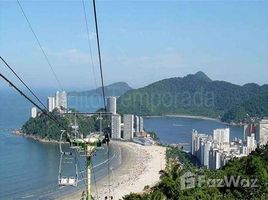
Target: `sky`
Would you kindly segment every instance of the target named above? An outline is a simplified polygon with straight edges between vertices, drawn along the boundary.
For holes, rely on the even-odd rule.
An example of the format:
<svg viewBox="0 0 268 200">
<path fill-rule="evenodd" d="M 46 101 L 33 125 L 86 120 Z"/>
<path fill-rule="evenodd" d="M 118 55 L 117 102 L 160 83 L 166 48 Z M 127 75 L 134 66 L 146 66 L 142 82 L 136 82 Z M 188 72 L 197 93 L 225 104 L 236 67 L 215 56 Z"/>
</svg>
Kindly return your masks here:
<svg viewBox="0 0 268 200">
<path fill-rule="evenodd" d="M 222 80 L 241 85 L 250 82 L 261 84 L 268 84 L 268 1 L 175 1 L 109 0 L 96 0 L 100 41 L 103 63 L 104 81 L 105 85 L 120 81 L 124 81 L 134 88 L 138 88 L 159 80 L 172 77 L 181 77 L 201 70 L 214 80 Z M 88 22 L 89 34 L 93 57 L 94 69 L 92 66 L 84 16 L 82 0 L 31 1 L 20 0 L 21 4 L 51 63 L 64 89 L 90 89 L 100 86 L 100 79 L 97 56 L 96 37 L 94 26 L 92 4 L 91 0 L 85 0 Z M 32 88 L 59 88 L 58 84 L 37 43 L 16 1 L 2 0 L 0 4 L 0 54 L 21 76 Z M 12 74 L 6 70 L 1 62 L 0 71 L 16 83 L 18 83 Z M 1 80 L 0 88 L 7 87 L 5 83 Z"/>
</svg>

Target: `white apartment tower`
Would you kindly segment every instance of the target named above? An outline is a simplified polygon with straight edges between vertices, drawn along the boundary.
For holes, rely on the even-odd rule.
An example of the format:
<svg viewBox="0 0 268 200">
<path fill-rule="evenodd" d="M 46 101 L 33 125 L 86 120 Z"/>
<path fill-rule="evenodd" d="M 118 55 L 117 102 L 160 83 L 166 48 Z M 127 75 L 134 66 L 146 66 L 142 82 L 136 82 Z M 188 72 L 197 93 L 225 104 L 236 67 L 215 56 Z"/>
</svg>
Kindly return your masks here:
<svg viewBox="0 0 268 200">
<path fill-rule="evenodd" d="M 200 159 L 201 161 L 201 149 L 202 141 L 204 144 L 204 141 L 208 140 L 209 136 L 206 134 L 200 134 L 195 130 L 193 130 L 192 135 L 192 142 L 191 149 L 192 155 L 194 155 Z"/>
<path fill-rule="evenodd" d="M 32 118 L 36 118 L 37 114 L 37 108 L 36 107 L 32 107 L 31 110 L 31 116 Z"/>
<path fill-rule="evenodd" d="M 135 132 L 137 133 L 141 132 L 140 129 L 140 120 L 139 116 L 135 116 L 134 124 Z"/>
<path fill-rule="evenodd" d="M 52 112 L 55 108 L 55 97 L 48 97 L 47 101 L 47 105 L 49 112 Z"/>
<path fill-rule="evenodd" d="M 139 131 L 142 132 L 144 131 L 144 124 L 143 117 L 140 116 L 139 119 Z"/>
<path fill-rule="evenodd" d="M 127 140 L 131 140 L 133 138 L 134 130 L 133 131 L 134 127 L 133 129 L 134 125 L 134 115 L 130 114 L 126 114 L 124 115 L 123 116 L 124 127 L 123 130 L 123 139 Z"/>
<path fill-rule="evenodd" d="M 253 134 L 250 135 L 252 136 L 247 136 L 247 154 L 249 154 L 256 149 L 256 144 L 255 135 Z"/>
<path fill-rule="evenodd" d="M 259 145 L 263 145 L 267 144 L 268 140 L 268 118 L 265 118 L 263 119 L 259 122 L 257 134 L 257 140 Z"/>
<path fill-rule="evenodd" d="M 221 144 L 229 144 L 230 133 L 230 129 L 228 128 L 225 128 L 221 129 L 217 129 L 213 130 L 213 139 L 220 143 Z"/>
<path fill-rule="evenodd" d="M 203 161 L 203 165 L 208 168 L 209 168 L 209 152 L 211 148 L 212 143 L 210 141 L 206 141 L 204 145 L 204 152 Z"/>
<path fill-rule="evenodd" d="M 111 124 L 111 132 L 112 136 L 111 137 L 115 139 L 121 139 L 121 116 L 119 115 L 112 115 Z"/>
<path fill-rule="evenodd" d="M 209 169 L 219 169 L 222 165 L 221 166 L 222 162 L 221 153 L 218 149 L 214 148 L 215 149 L 211 149 L 209 152 Z"/>
<path fill-rule="evenodd" d="M 116 97 L 110 96 L 112 97 L 108 97 L 107 100 L 107 109 L 109 113 L 116 114 L 117 110 L 116 112 Z"/>
<path fill-rule="evenodd" d="M 66 109 L 67 109 L 67 93 L 64 91 L 62 92 L 61 92 L 60 96 L 61 94 L 60 99 L 60 106 Z"/>
<path fill-rule="evenodd" d="M 55 107 L 59 109 L 64 108 L 66 109 L 67 107 L 67 93 L 64 91 L 61 92 L 57 91 L 55 95 Z"/>
<path fill-rule="evenodd" d="M 60 108 L 60 93 L 58 90 L 55 95 L 55 106 L 56 108 Z"/>
</svg>

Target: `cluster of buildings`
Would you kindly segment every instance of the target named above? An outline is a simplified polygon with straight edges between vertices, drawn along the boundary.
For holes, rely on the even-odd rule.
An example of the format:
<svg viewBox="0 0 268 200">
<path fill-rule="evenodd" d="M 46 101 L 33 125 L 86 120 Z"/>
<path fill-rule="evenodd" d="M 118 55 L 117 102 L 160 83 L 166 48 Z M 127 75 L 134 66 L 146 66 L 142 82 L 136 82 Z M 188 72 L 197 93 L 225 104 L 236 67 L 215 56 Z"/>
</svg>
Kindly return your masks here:
<svg viewBox="0 0 268 200">
<path fill-rule="evenodd" d="M 228 161 L 234 158 L 238 158 L 249 155 L 253 151 L 259 146 L 267 144 L 268 140 L 268 119 L 265 118 L 258 123 L 260 124 L 248 124 L 244 126 L 244 140 L 235 138 L 234 140 L 230 142 L 230 128 L 216 129 L 214 130 L 212 135 L 205 134 L 199 133 L 195 130 L 193 130 L 192 135 L 192 144 L 191 151 L 192 155 L 196 156 L 200 162 L 201 165 L 207 168 L 212 169 L 218 169 L 225 165 Z"/>
<path fill-rule="evenodd" d="M 114 139 L 120 139 L 136 141 L 136 142 L 144 144 L 149 144 L 153 143 L 153 142 L 149 136 L 144 130 L 143 125 L 144 124 L 143 119 L 141 116 L 139 116 L 131 114 L 124 114 L 122 117 L 121 115 L 117 113 L 116 104 L 116 97 L 108 97 L 107 100 L 107 112 L 112 114 L 111 115 L 111 138 Z M 47 100 L 47 105 L 49 112 L 51 112 L 56 109 L 61 113 L 66 113 L 67 111 L 67 95 L 65 91 L 60 92 L 58 90 L 55 95 L 56 96 L 49 96 Z M 31 117 L 34 118 L 38 115 L 38 111 L 36 107 L 32 107 L 31 112 Z"/>
<path fill-rule="evenodd" d="M 143 127 L 143 118 L 140 116 L 135 115 L 131 114 L 124 114 L 122 118 L 116 111 L 116 97 L 108 97 L 107 102 L 107 112 L 112 113 L 111 122 L 111 138 L 116 139 L 120 139 L 131 140 L 135 137 L 139 137 L 144 136 L 145 133 Z"/>
<path fill-rule="evenodd" d="M 55 109 L 57 108 L 57 109 L 61 111 L 65 111 L 67 108 L 67 93 L 64 91 L 57 91 L 55 95 L 56 96 L 49 96 L 47 100 L 47 107 L 49 111 L 50 112 L 51 112 Z"/>
<path fill-rule="evenodd" d="M 64 91 L 57 91 L 55 95 L 56 96 L 49 96 L 47 100 L 47 107 L 49 111 L 50 112 L 51 112 L 55 109 L 56 109 L 62 113 L 66 112 L 67 110 L 68 101 L 67 98 L 67 93 Z M 37 117 L 38 113 L 38 111 L 36 107 L 32 107 L 31 110 L 31 117 L 33 118 Z"/>
</svg>

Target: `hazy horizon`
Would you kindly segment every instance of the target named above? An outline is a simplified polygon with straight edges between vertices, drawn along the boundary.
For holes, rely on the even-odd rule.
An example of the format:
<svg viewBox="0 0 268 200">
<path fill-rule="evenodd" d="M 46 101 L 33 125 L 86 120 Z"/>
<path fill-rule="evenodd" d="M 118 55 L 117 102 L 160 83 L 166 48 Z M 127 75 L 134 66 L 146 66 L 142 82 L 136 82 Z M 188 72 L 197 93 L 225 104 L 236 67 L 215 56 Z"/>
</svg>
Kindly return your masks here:
<svg viewBox="0 0 268 200">
<path fill-rule="evenodd" d="M 117 81 L 105 84 L 105 86 L 108 86 L 113 84 L 116 83 L 122 82 L 128 84 L 132 89 L 136 89 L 144 87 L 154 83 L 161 80 L 172 78 L 182 78 L 188 75 L 192 75 L 198 72 L 199 72 L 198 70 L 197 72 L 183 75 L 184 76 L 177 77 L 179 76 L 173 77 L 169 77 L 157 80 L 153 82 L 149 83 L 145 85 L 142 85 L 138 87 L 134 87 L 127 82 L 125 81 Z M 101 88 L 101 86 L 96 87 L 98 88 L 91 87 L 93 88 L 85 87 L 73 87 L 63 88 L 63 90 L 65 90 L 69 92 L 74 91 L 80 91 L 93 90 Z M 43 86 L 45 87 L 40 86 L 42 87 L 30 87 L 34 90 L 45 90 L 45 92 L 51 92 L 52 95 L 55 92 L 53 91 L 62 90 L 57 87 L 49 87 Z M 237 85 L 242 86 L 246 84 L 252 84 L 250 83 L 257 84 L 260 86 L 268 84 L 268 82 L 263 84 L 259 84 L 254 82 L 249 82 L 242 84 L 237 84 L 224 80 L 215 80 L 210 77 L 204 72 L 202 71 L 204 73 L 213 81 L 223 81 L 231 83 Z M 10 90 L 8 86 L 7 88 L 7 84 L 0 82 L 0 88 L 2 88 L 2 90 Z M 22 91 L 26 91 L 28 90 L 22 87 Z"/>
</svg>

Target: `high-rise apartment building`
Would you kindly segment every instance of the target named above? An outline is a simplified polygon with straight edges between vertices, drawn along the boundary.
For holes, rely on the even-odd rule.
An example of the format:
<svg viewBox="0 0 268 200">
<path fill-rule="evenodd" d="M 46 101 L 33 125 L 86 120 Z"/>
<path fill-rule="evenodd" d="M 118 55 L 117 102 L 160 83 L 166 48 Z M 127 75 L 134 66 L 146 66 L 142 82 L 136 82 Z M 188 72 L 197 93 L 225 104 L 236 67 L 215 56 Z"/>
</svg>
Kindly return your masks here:
<svg viewBox="0 0 268 200">
<path fill-rule="evenodd" d="M 268 140 L 268 118 L 266 118 L 262 119 L 259 123 L 257 133 L 257 141 L 259 145 L 263 145 L 267 144 Z"/>
<path fill-rule="evenodd" d="M 36 118 L 37 114 L 37 108 L 36 107 L 32 107 L 31 110 L 31 116 L 32 118 Z"/>
<path fill-rule="evenodd" d="M 117 110 L 116 112 L 116 97 L 110 96 L 112 97 L 108 97 L 107 100 L 107 110 L 109 113 L 116 114 Z"/>
<path fill-rule="evenodd" d="M 139 131 L 142 132 L 144 131 L 144 122 L 143 117 L 140 116 L 139 119 Z"/>
<path fill-rule="evenodd" d="M 244 140 L 248 139 L 247 138 L 247 136 L 251 136 L 251 134 L 256 134 L 257 129 L 257 125 L 252 123 L 248 124 L 245 124 L 244 127 Z"/>
<path fill-rule="evenodd" d="M 134 125 L 135 132 L 138 133 L 140 132 L 140 120 L 139 116 L 135 116 Z"/>
<path fill-rule="evenodd" d="M 124 127 L 123 130 L 123 139 L 127 140 L 131 140 L 133 138 L 134 130 L 134 115 L 130 114 L 126 114 L 124 115 L 123 116 Z"/>
<path fill-rule="evenodd" d="M 67 93 L 64 91 L 60 93 L 60 107 L 62 107 L 66 109 L 67 109 L 68 105 L 67 104 Z"/>
<path fill-rule="evenodd" d="M 55 102 L 55 97 L 48 97 L 47 101 L 47 105 L 49 112 L 52 112 L 55 108 L 56 107 Z"/>
<path fill-rule="evenodd" d="M 55 95 L 56 96 L 52 96 L 48 97 L 47 101 L 47 105 L 49 112 L 52 112 L 56 107 L 58 110 L 62 110 L 67 109 L 68 105 L 67 93 L 64 91 L 61 92 L 57 91 Z"/>
<path fill-rule="evenodd" d="M 112 133 L 111 137 L 114 139 L 121 139 L 121 116 L 119 115 L 112 115 L 111 122 L 111 135 Z"/>
<path fill-rule="evenodd" d="M 249 154 L 256 149 L 256 145 L 255 134 L 251 134 L 251 136 L 247 136 L 247 154 Z"/>
<path fill-rule="evenodd" d="M 230 129 L 228 128 L 225 128 L 221 129 L 217 129 L 213 130 L 213 139 L 219 143 L 222 144 L 229 144 L 230 133 Z"/>
</svg>

